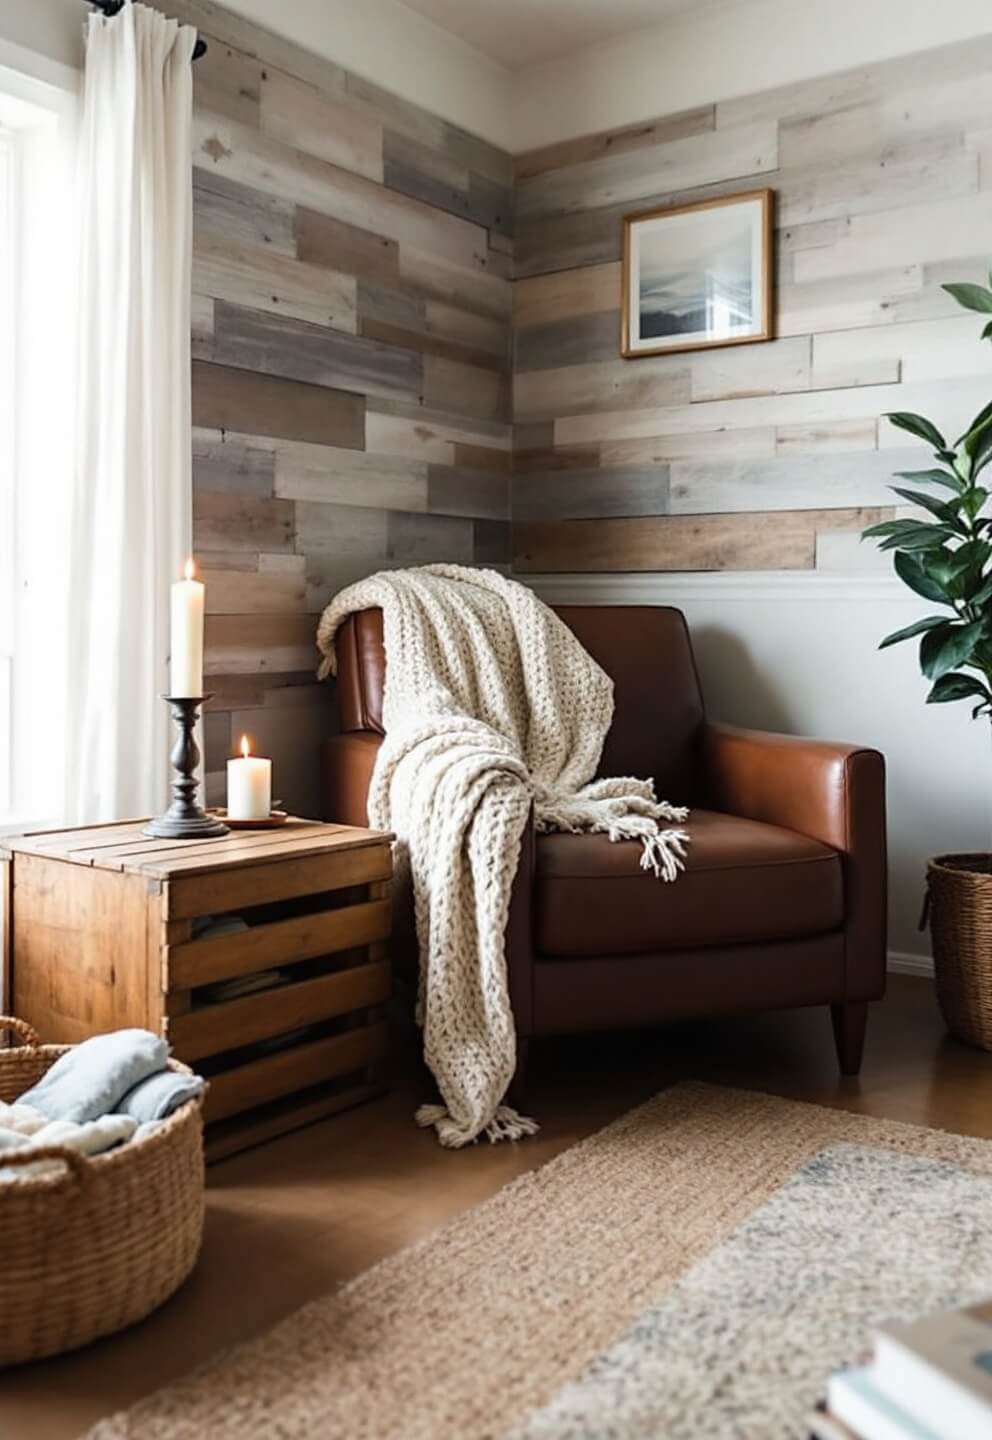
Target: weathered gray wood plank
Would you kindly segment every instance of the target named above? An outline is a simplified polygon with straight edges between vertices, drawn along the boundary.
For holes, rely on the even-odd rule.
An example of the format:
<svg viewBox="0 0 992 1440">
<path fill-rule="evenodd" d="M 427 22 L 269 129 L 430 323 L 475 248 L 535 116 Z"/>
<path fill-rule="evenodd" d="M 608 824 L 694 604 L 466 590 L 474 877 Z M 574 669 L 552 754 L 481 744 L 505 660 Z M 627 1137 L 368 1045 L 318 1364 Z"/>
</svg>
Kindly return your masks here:
<svg viewBox="0 0 992 1440">
<path fill-rule="evenodd" d="M 218 302 L 215 311 L 214 356 L 218 362 L 288 379 L 363 395 L 380 395 L 418 398 L 423 392 L 423 361 L 416 352 L 288 318 Z"/>
<path fill-rule="evenodd" d="M 612 518 L 537 522 L 514 525 L 514 567 L 523 572 L 695 571 L 813 569 L 818 533 L 833 529 L 860 531 L 892 512 L 878 509 L 778 512 L 772 525 L 760 514 Z"/>
<path fill-rule="evenodd" d="M 194 425 L 219 430 L 242 430 L 249 424 L 251 433 L 353 448 L 364 446 L 364 397 L 224 365 L 193 362 L 192 413 Z"/>
<path fill-rule="evenodd" d="M 663 515 L 669 510 L 669 467 L 664 465 L 584 469 L 559 469 L 514 475 L 513 514 L 515 522 L 644 515 Z"/>
</svg>

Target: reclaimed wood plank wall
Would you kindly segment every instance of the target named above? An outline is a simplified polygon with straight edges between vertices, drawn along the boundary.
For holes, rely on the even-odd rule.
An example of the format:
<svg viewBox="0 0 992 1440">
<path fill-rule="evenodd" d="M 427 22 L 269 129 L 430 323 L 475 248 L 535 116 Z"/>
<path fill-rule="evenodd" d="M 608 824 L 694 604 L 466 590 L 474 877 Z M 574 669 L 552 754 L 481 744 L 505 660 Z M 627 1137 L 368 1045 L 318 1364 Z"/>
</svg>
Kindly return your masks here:
<svg viewBox="0 0 992 1440">
<path fill-rule="evenodd" d="M 845 569 L 858 565 L 858 531 L 891 503 L 885 484 L 892 471 L 927 462 L 926 450 L 908 448 L 878 415 L 895 408 L 923 411 L 956 434 L 990 397 L 992 354 L 979 342 L 980 318 L 962 312 L 940 288 L 944 280 L 984 280 L 992 254 L 992 123 L 988 97 L 991 37 L 542 149 L 517 159 L 514 309 L 514 566 L 520 572 Z M 771 343 L 625 361 L 619 357 L 620 223 L 626 213 L 767 186 L 777 192 L 777 340 Z"/>
<path fill-rule="evenodd" d="M 243 730 L 274 760 L 275 794 L 302 814 L 318 814 L 317 752 L 334 719 L 329 688 L 316 685 L 314 633 L 319 613 L 338 587 L 382 567 L 439 560 L 506 565 L 509 561 L 511 287 L 513 203 L 510 156 L 207 0 L 166 0 L 163 9 L 199 27 L 210 48 L 195 67 L 193 325 L 194 545 L 207 588 L 206 675 L 213 697 L 205 723 L 208 794 L 223 801 L 225 761 Z"/>
</svg>

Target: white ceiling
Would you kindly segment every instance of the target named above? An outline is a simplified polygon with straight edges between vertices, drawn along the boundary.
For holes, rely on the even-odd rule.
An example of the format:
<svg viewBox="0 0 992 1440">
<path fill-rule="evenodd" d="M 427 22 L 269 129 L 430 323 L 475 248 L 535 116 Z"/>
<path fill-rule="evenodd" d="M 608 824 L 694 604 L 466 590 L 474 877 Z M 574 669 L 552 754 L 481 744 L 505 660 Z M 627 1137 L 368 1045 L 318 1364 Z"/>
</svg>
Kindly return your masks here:
<svg viewBox="0 0 992 1440">
<path fill-rule="evenodd" d="M 569 55 L 586 47 L 693 12 L 699 12 L 735 2 L 731 0 L 401 0 L 408 7 L 513 70 Z"/>
</svg>

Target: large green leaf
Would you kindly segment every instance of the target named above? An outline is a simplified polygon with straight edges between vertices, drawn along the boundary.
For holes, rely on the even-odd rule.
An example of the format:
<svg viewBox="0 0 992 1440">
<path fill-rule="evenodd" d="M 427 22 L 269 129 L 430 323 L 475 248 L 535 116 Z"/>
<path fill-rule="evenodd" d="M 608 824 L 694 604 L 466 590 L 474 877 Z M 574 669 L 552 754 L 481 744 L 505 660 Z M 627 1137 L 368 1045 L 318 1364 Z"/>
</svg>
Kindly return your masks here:
<svg viewBox="0 0 992 1440">
<path fill-rule="evenodd" d="M 908 518 L 903 518 L 881 522 L 865 529 L 862 533 L 861 539 L 877 539 L 882 540 L 911 534 L 924 524 L 924 522 Z"/>
<path fill-rule="evenodd" d="M 947 446 L 945 439 L 932 423 L 924 417 L 908 412 L 891 412 L 885 417 L 895 426 L 931 444 L 939 451 L 947 451 Z"/>
<path fill-rule="evenodd" d="M 909 503 L 921 507 L 949 525 L 960 527 L 962 533 L 968 533 L 966 529 L 957 519 L 957 510 L 962 502 L 960 498 L 952 502 L 947 502 L 923 492 L 897 486 L 890 486 L 894 492 Z"/>
<path fill-rule="evenodd" d="M 920 646 L 920 667 L 925 677 L 936 681 L 959 665 L 967 663 L 984 630 L 984 620 L 978 620 L 965 625 L 951 623 L 929 630 L 923 635 Z"/>
<path fill-rule="evenodd" d="M 919 483 L 930 483 L 940 485 L 960 493 L 964 487 L 964 483 L 959 476 L 948 470 L 935 468 L 925 470 L 906 472 L 895 472 L 895 478 L 909 480 Z"/>
<path fill-rule="evenodd" d="M 897 631 L 891 633 L 880 642 L 879 649 L 886 648 L 924 633 L 937 627 L 946 625 L 948 621 L 946 616 L 930 616 L 915 622 Z"/>
<path fill-rule="evenodd" d="M 899 551 L 894 555 L 894 567 L 898 575 L 911 590 L 927 599 L 946 604 L 952 603 L 944 586 L 927 574 L 918 559 L 913 555 Z"/>
<path fill-rule="evenodd" d="M 879 546 L 880 550 L 927 551 L 943 547 L 947 541 L 955 538 L 954 531 L 946 526 L 929 525 L 919 521 L 907 520 L 901 523 L 908 527 L 905 531 L 893 534 L 881 540 Z"/>
<path fill-rule="evenodd" d="M 964 441 L 966 437 L 981 428 L 984 424 L 992 415 L 992 402 L 989 402 L 974 418 L 967 429 L 958 439 L 955 443 L 955 448 L 960 447 Z"/>
<path fill-rule="evenodd" d="M 969 283 L 946 283 L 941 287 L 947 292 L 964 308 L 974 311 L 992 313 L 992 291 L 980 285 Z"/>
<path fill-rule="evenodd" d="M 977 696 L 992 703 L 992 693 L 979 679 L 960 673 L 952 672 L 941 676 L 933 686 L 927 697 L 927 703 L 944 703 L 958 700 L 973 696 Z"/>
</svg>

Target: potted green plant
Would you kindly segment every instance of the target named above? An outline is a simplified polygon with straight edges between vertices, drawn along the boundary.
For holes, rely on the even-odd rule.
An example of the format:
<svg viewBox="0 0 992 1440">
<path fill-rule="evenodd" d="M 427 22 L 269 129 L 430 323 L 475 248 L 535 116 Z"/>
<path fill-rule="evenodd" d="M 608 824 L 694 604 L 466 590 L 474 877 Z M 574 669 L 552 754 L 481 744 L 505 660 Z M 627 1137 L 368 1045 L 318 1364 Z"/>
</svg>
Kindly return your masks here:
<svg viewBox="0 0 992 1440">
<path fill-rule="evenodd" d="M 934 463 L 928 468 L 896 474 L 902 484 L 891 487 L 901 500 L 923 513 L 924 518 L 900 517 L 871 527 L 863 533 L 893 554 L 896 573 L 911 590 L 937 607 L 935 612 L 883 638 L 880 648 L 918 638 L 920 669 L 930 685 L 926 703 L 970 702 L 972 717 L 992 716 L 992 517 L 984 512 L 991 491 L 982 480 L 992 460 L 992 402 L 979 413 L 966 431 L 951 444 L 927 418 L 903 411 L 887 415 L 889 422 L 931 446 Z M 935 857 L 928 864 L 928 902 L 938 998 L 948 1029 L 960 1039 L 992 1051 L 992 854 L 960 854 Z M 992 316 L 992 288 L 962 283 L 943 286 L 962 307 Z M 983 339 L 992 337 L 991 318 L 982 332 Z"/>
</svg>

